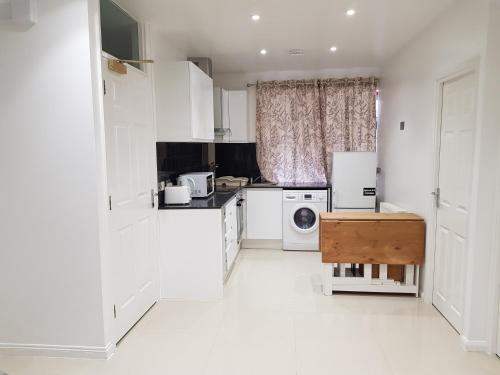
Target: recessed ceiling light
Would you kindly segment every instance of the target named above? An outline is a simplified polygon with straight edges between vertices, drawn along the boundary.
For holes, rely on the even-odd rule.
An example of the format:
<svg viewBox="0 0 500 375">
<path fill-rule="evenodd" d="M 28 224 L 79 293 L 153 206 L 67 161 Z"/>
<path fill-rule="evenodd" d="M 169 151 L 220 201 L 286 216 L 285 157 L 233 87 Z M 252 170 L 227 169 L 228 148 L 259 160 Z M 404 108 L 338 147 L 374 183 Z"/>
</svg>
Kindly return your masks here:
<svg viewBox="0 0 500 375">
<path fill-rule="evenodd" d="M 353 16 L 356 12 L 354 9 L 350 9 L 346 11 L 346 15 L 349 16 Z"/>
<path fill-rule="evenodd" d="M 267 54 L 267 50 L 266 49 L 262 49 L 261 51 L 260 49 L 260 54 L 262 55 L 266 55 Z"/>
<path fill-rule="evenodd" d="M 332 52 L 336 52 L 337 51 L 337 47 L 336 46 L 332 46 L 331 48 L 330 46 L 330 51 Z"/>
<path fill-rule="evenodd" d="M 256 14 L 253 14 L 251 17 L 252 20 L 255 21 L 259 21 L 260 19 L 260 15 Z"/>
</svg>

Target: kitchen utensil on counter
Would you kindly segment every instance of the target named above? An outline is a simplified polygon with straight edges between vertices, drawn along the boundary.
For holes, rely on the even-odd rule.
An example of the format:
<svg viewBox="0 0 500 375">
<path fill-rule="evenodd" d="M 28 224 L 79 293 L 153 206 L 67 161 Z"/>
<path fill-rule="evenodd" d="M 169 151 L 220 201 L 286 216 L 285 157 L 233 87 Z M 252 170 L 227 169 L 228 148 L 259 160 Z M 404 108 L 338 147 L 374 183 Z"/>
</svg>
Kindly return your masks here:
<svg viewBox="0 0 500 375">
<path fill-rule="evenodd" d="M 165 204 L 189 204 L 191 201 L 191 194 L 189 186 L 165 186 Z"/>
</svg>

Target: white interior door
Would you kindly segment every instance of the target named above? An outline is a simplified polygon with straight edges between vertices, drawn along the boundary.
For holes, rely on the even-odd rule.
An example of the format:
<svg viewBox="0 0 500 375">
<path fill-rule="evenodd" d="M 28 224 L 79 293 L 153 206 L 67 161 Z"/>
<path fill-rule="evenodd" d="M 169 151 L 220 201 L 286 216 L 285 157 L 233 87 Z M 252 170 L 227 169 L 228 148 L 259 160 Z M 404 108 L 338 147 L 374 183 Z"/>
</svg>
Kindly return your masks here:
<svg viewBox="0 0 500 375">
<path fill-rule="evenodd" d="M 127 74 L 121 75 L 108 70 L 105 58 L 103 64 L 103 77 L 105 81 L 104 110 L 105 117 L 108 182 L 110 201 L 111 238 L 113 275 L 113 294 L 115 306 L 115 333 L 117 342 L 159 298 L 158 255 L 158 225 L 154 194 L 157 179 L 156 175 L 155 132 L 153 116 L 153 97 L 151 81 L 147 74 L 130 67 Z"/>
<path fill-rule="evenodd" d="M 458 332 L 462 332 L 463 325 L 464 289 L 468 243 L 468 227 L 470 207 L 470 195 L 473 166 L 476 101 L 476 76 L 473 72 L 444 83 L 442 95 L 442 117 L 438 180 L 440 192 L 438 199 L 434 284 L 433 303 Z"/>
</svg>

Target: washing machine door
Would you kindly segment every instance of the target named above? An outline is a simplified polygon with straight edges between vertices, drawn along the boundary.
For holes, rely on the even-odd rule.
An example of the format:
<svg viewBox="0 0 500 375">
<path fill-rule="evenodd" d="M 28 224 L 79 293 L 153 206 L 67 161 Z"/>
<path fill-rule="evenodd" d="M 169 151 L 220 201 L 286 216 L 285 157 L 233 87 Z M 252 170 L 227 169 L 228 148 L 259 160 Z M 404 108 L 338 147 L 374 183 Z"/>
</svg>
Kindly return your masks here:
<svg viewBox="0 0 500 375">
<path fill-rule="evenodd" d="M 309 233 L 313 232 L 318 228 L 319 224 L 319 212 L 315 206 L 307 204 L 300 204 L 296 206 L 291 210 L 290 221 L 293 229 L 299 233 Z"/>
</svg>

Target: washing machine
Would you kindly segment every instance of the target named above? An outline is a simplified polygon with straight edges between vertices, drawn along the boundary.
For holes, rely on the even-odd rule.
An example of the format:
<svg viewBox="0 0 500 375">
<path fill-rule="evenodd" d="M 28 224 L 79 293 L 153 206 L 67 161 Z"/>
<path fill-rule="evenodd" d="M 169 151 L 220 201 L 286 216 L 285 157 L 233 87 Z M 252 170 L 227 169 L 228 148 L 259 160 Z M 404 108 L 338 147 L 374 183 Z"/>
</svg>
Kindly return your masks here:
<svg viewBox="0 0 500 375">
<path fill-rule="evenodd" d="M 313 251 L 319 251 L 319 213 L 328 211 L 328 190 L 283 190 L 283 250 L 290 250 Z"/>
</svg>

